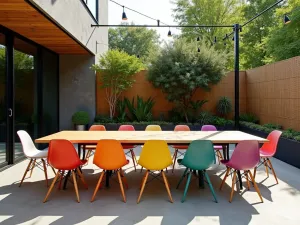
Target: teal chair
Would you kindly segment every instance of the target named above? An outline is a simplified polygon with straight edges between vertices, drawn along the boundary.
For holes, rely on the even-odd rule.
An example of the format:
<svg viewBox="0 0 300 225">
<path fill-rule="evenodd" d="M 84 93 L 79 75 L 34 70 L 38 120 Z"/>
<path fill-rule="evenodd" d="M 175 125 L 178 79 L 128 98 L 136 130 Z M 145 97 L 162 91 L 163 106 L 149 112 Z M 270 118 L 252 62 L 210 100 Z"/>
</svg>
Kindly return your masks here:
<svg viewBox="0 0 300 225">
<path fill-rule="evenodd" d="M 183 159 L 181 160 L 180 164 L 181 164 L 187 167 L 186 168 L 183 175 L 180 180 L 177 186 L 177 190 L 185 176 L 187 176 L 187 181 L 184 192 L 181 202 L 185 201 L 186 196 L 189 186 L 191 179 L 192 173 L 196 171 L 198 171 L 200 180 L 201 175 L 204 175 L 205 179 L 204 181 L 208 184 L 213 196 L 215 200 L 216 203 L 217 201 L 218 203 L 217 198 L 212 185 L 210 181 L 209 177 L 206 171 L 212 164 L 216 163 L 215 158 L 215 154 L 213 145 L 211 141 L 205 140 L 196 140 L 192 142 L 191 143 L 188 148 Z"/>
</svg>

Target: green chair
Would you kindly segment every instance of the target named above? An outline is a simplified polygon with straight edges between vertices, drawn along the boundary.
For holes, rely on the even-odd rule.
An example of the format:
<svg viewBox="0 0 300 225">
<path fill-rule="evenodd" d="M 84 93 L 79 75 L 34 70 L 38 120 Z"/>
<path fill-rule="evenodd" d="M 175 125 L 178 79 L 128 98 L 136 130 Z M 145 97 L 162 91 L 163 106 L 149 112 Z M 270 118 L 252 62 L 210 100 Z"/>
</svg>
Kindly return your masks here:
<svg viewBox="0 0 300 225">
<path fill-rule="evenodd" d="M 206 171 L 211 165 L 215 163 L 215 157 L 214 148 L 212 142 L 207 140 L 196 140 L 192 142 L 191 143 L 186 152 L 184 157 L 180 163 L 181 164 L 185 166 L 186 166 L 186 168 L 183 175 L 180 180 L 177 186 L 177 190 L 184 177 L 187 176 L 187 181 L 184 192 L 181 202 L 185 201 L 186 196 L 189 186 L 191 179 L 192 173 L 196 171 L 198 171 L 199 177 L 199 179 L 201 179 L 201 175 L 204 175 L 205 179 L 204 181 L 208 184 L 216 203 L 218 202 L 217 198 L 212 185 L 210 181 L 209 177 Z"/>
</svg>

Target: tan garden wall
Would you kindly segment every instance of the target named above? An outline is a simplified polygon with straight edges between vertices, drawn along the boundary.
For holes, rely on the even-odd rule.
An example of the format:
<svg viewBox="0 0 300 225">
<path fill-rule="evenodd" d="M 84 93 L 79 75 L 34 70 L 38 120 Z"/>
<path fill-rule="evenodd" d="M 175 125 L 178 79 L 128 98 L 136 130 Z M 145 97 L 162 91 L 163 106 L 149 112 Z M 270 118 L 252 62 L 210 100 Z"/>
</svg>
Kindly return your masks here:
<svg viewBox="0 0 300 225">
<path fill-rule="evenodd" d="M 172 109 L 174 105 L 166 100 L 164 94 L 160 90 L 153 87 L 152 84 L 147 81 L 146 75 L 147 71 L 142 71 L 137 73 L 135 77 L 136 82 L 134 84 L 132 88 L 127 91 L 122 95 L 130 99 L 138 95 L 146 99 L 150 97 L 150 96 L 154 97 L 155 103 L 153 110 L 153 115 L 155 118 L 159 118 L 160 114 L 164 114 L 165 118 L 167 117 L 168 111 Z M 220 97 L 225 96 L 229 97 L 232 101 L 233 106 L 234 104 L 234 73 L 230 72 L 225 76 L 219 84 L 212 86 L 211 92 L 206 92 L 201 90 L 197 91 L 195 95 L 193 100 L 201 100 L 205 99 L 209 101 L 204 107 L 205 110 L 215 112 L 216 103 Z M 109 115 L 109 108 L 107 103 L 105 99 L 105 91 L 100 88 L 99 75 L 97 75 L 97 114 Z M 246 76 L 245 72 L 240 72 L 240 113 L 246 112 Z M 234 116 L 232 112 L 231 117 Z"/>
<path fill-rule="evenodd" d="M 259 118 L 261 124 L 268 123 L 276 123 L 281 125 L 285 128 L 292 128 L 300 131 L 300 56 L 253 69 L 247 71 L 247 111 L 256 114 Z"/>
</svg>

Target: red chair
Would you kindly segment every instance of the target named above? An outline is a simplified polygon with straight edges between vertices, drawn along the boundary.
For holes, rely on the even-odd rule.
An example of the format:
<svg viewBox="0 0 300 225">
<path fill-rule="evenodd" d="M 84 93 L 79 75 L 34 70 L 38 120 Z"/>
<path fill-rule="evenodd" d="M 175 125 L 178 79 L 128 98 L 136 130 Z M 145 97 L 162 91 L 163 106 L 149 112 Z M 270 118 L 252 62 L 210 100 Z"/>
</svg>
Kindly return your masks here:
<svg viewBox="0 0 300 225">
<path fill-rule="evenodd" d="M 71 171 L 71 176 L 72 174 L 76 194 L 77 198 L 77 201 L 80 202 L 77 184 L 76 177 L 76 172 L 87 190 L 88 187 L 80 170 L 79 167 L 86 163 L 86 160 L 80 160 L 76 150 L 71 142 L 67 140 L 51 140 L 49 146 L 48 154 L 48 158 L 47 159 L 49 164 L 54 168 L 58 170 L 54 179 L 49 189 L 43 202 L 45 203 L 47 200 L 56 182 L 59 177 L 63 178 L 64 171 Z"/>
<path fill-rule="evenodd" d="M 86 145 L 85 148 L 87 151 L 85 158 L 85 159 L 87 162 L 88 164 L 89 159 L 92 154 L 93 150 L 94 152 L 96 148 L 96 145 Z M 92 125 L 89 129 L 89 131 L 106 131 L 106 129 L 104 125 Z"/>
<path fill-rule="evenodd" d="M 174 169 L 178 153 L 181 155 L 184 155 L 184 153 L 181 153 L 180 150 L 187 150 L 188 146 L 189 145 L 175 145 L 173 146 L 172 146 L 175 150 L 173 157 L 173 163 L 172 174 L 174 171 Z M 189 126 L 185 125 L 176 125 L 174 129 L 174 131 L 190 131 L 190 130 Z"/>
<path fill-rule="evenodd" d="M 123 149 L 128 152 L 124 153 L 127 155 L 129 154 L 127 153 L 131 153 L 131 157 L 134 165 L 135 171 L 136 171 L 137 160 L 136 159 L 135 154 L 133 150 L 135 147 L 134 145 L 122 144 Z M 131 125 L 121 125 L 118 130 L 119 131 L 135 131 L 134 127 Z"/>
<path fill-rule="evenodd" d="M 223 146 L 219 145 L 214 145 L 214 147 L 216 154 L 218 158 L 219 164 L 220 165 L 221 160 L 223 160 L 224 159 L 221 152 L 219 151 L 222 150 L 223 150 Z M 203 125 L 201 129 L 201 131 L 217 131 L 217 128 L 213 125 Z"/>
<path fill-rule="evenodd" d="M 254 179 L 255 177 L 257 168 L 263 164 L 264 164 L 267 175 L 268 177 L 269 175 L 268 167 L 269 168 L 271 169 L 274 176 L 277 184 L 278 184 L 278 180 L 274 169 L 270 160 L 271 159 L 269 158 L 274 156 L 276 152 L 279 139 L 282 133 L 281 131 L 275 130 L 269 134 L 267 138 L 270 141 L 268 142 L 263 144 L 263 145 L 260 149 L 260 156 L 262 161 L 254 170 Z"/>
</svg>

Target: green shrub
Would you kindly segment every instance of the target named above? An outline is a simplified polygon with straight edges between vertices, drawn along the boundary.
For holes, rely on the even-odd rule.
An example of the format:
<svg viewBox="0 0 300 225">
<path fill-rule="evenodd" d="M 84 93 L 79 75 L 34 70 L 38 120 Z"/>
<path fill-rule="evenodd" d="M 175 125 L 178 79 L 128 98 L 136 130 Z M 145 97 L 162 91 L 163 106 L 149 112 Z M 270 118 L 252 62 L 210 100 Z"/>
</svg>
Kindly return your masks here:
<svg viewBox="0 0 300 225">
<path fill-rule="evenodd" d="M 87 112 L 83 111 L 79 111 L 75 113 L 74 113 L 72 117 L 72 121 L 74 125 L 87 125 L 89 123 L 90 117 L 89 119 L 89 114 Z"/>
<path fill-rule="evenodd" d="M 299 142 L 300 142 L 300 135 L 296 136 L 295 135 L 294 139 Z"/>
<path fill-rule="evenodd" d="M 228 116 L 228 115 L 232 110 L 232 105 L 231 101 L 227 96 L 226 98 L 225 96 L 220 98 L 217 104 L 217 110 L 218 114 L 219 114 L 224 117 Z"/>
<path fill-rule="evenodd" d="M 137 101 L 135 106 L 135 102 L 133 97 L 131 102 L 130 103 L 129 99 L 125 98 L 124 99 L 125 102 L 130 113 L 131 113 L 132 119 L 132 120 L 141 121 L 151 121 L 152 117 L 152 109 L 155 103 L 153 99 L 154 98 L 149 97 L 145 102 L 142 97 L 137 96 Z"/>
<path fill-rule="evenodd" d="M 223 118 L 219 117 L 215 117 L 214 124 L 219 127 L 223 127 L 227 125 L 227 120 Z"/>
<path fill-rule="evenodd" d="M 168 114 L 169 120 L 174 123 L 176 123 L 180 122 L 185 121 L 184 117 L 182 113 L 179 112 L 181 111 L 177 108 L 174 108 L 170 110 L 169 109 Z"/>
<path fill-rule="evenodd" d="M 211 113 L 206 111 L 202 111 L 202 113 L 201 111 L 198 117 L 197 122 L 198 123 L 202 125 L 210 124 L 213 123 L 213 117 Z"/>
<path fill-rule="evenodd" d="M 240 117 L 240 121 L 242 121 L 254 123 L 258 123 L 259 121 L 258 117 L 253 114 L 249 113 L 251 114 L 247 114 L 247 113 L 245 114 L 241 114 Z"/>
<path fill-rule="evenodd" d="M 279 130 L 282 129 L 282 126 L 278 124 L 275 124 L 270 123 L 262 125 L 267 128 Z"/>
<path fill-rule="evenodd" d="M 114 119 L 111 119 L 110 116 L 102 115 L 98 114 L 100 115 L 96 115 L 94 121 L 97 123 L 113 123 L 115 122 Z"/>
<path fill-rule="evenodd" d="M 119 122 L 125 122 L 127 118 L 126 107 L 127 105 L 125 101 L 124 100 L 120 100 L 120 98 L 117 102 L 116 108 L 117 114 L 117 118 L 115 119 Z"/>
<path fill-rule="evenodd" d="M 289 139 L 293 139 L 294 136 L 293 133 L 288 130 L 286 130 L 282 132 L 282 136 Z"/>
</svg>

